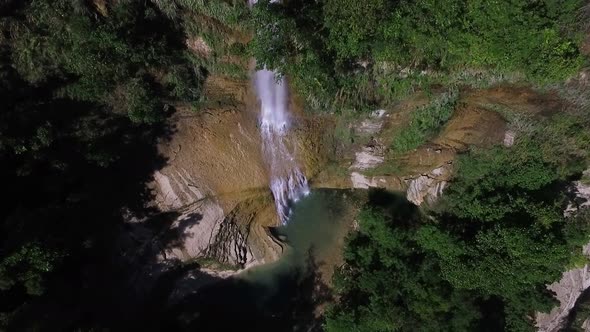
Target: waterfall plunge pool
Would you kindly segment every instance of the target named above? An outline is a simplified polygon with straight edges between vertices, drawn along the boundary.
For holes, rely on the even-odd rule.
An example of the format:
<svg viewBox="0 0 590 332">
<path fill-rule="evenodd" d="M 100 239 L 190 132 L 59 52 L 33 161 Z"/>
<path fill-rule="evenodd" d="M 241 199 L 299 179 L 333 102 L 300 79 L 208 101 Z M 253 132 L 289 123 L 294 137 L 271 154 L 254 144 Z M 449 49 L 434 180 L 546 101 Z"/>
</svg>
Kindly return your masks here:
<svg viewBox="0 0 590 332">
<path fill-rule="evenodd" d="M 173 315 L 178 322 L 180 330 L 195 331 L 290 331 L 305 326 L 305 330 L 313 330 L 314 326 L 319 328 L 321 313 L 326 304 L 332 300 L 329 284 L 335 266 L 342 264 L 342 250 L 346 236 L 360 207 L 366 196 L 366 191 L 342 190 L 315 190 L 300 199 L 293 207 L 288 223 L 275 229 L 275 234 L 285 239 L 285 249 L 281 258 L 276 262 L 251 268 L 235 276 L 200 289 L 194 294 L 189 296 L 178 305 Z"/>
</svg>

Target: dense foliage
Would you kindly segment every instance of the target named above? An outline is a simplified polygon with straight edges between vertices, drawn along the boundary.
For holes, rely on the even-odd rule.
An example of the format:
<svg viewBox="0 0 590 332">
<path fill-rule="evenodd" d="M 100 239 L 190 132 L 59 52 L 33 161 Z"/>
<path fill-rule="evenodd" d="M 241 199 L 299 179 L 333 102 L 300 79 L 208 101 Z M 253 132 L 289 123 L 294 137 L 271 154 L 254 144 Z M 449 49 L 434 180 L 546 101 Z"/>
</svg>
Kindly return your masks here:
<svg viewBox="0 0 590 332">
<path fill-rule="evenodd" d="M 248 49 L 259 65 L 280 70 L 315 110 L 341 106 L 359 108 L 382 105 L 411 90 L 452 81 L 455 74 L 482 71 L 506 74 L 520 71 L 529 81 L 542 84 L 567 78 L 586 62 L 578 50 L 579 37 L 572 28 L 581 0 L 502 1 L 370 0 L 291 0 L 280 4 L 260 0 L 250 15 L 245 1 L 165 0 L 0 0 L 0 178 L 5 192 L 0 213 L 0 330 L 65 330 L 142 329 L 156 319 L 145 312 L 159 313 L 160 307 L 134 297 L 136 285 L 128 280 L 133 268 L 118 246 L 125 214 L 140 218 L 155 212 L 147 207 L 151 197 L 145 185 L 155 169 L 163 164 L 155 145 L 170 134 L 166 120 L 176 106 L 198 106 L 203 100 L 204 80 L 212 72 L 241 78 L 246 75 L 249 35 L 244 26 L 256 31 Z M 521 136 L 513 147 L 470 152 L 457 161 L 457 175 L 438 209 L 429 217 L 381 192 L 360 216 L 360 230 L 349 239 L 344 266 L 335 278 L 340 300 L 329 312 L 325 327 L 330 331 L 386 331 L 502 329 L 528 330 L 534 310 L 549 310 L 554 303 L 543 285 L 556 280 L 563 269 L 583 262 L 578 248 L 588 240 L 588 215 L 564 220 L 565 186 L 587 165 L 590 140 L 588 118 L 563 115 L 550 118 Z M 423 144 L 450 118 L 457 96 L 451 92 L 415 113 L 410 125 L 395 138 L 393 150 L 403 152 Z M 170 295 L 165 290 L 155 296 L 160 301 Z"/>
<path fill-rule="evenodd" d="M 579 0 L 505 1 L 473 1 L 455 0 L 451 1 L 423 0 L 417 1 L 371 0 L 366 1 L 332 0 L 313 1 L 309 0 L 289 1 L 282 4 L 260 1 L 254 12 L 254 19 L 258 32 L 252 44 L 252 51 L 259 64 L 274 68 L 289 76 L 300 94 L 308 99 L 310 106 L 321 109 L 342 104 L 359 107 L 386 102 L 417 87 L 448 80 L 448 73 L 488 70 L 499 75 L 516 72 L 524 73 L 529 81 L 541 83 L 555 81 L 571 76 L 585 61 L 578 50 L 579 36 L 572 32 L 577 11 L 583 5 Z"/>
<path fill-rule="evenodd" d="M 590 225 L 587 212 L 568 219 L 562 215 L 566 206 L 567 182 L 580 175 L 588 160 L 590 141 L 588 119 L 557 115 L 541 122 L 509 148 L 499 147 L 483 151 L 474 151 L 459 158 L 455 179 L 432 217 L 419 218 L 417 214 L 389 213 L 372 209 L 360 215 L 360 230 L 349 239 L 345 265 L 337 280 L 342 301 L 331 310 L 327 323 L 328 331 L 374 331 L 433 330 L 468 331 L 479 325 L 494 313 L 498 315 L 489 321 L 506 325 L 498 327 L 513 331 L 533 330 L 533 311 L 549 311 L 555 303 L 545 286 L 557 280 L 565 269 L 585 262 L 580 247 L 588 242 Z"/>
<path fill-rule="evenodd" d="M 585 323 L 589 316 L 590 318 L 590 290 L 585 290 L 580 296 L 576 302 L 574 307 L 568 316 L 567 322 L 564 327 L 563 331 L 572 332 L 581 332 L 585 330 Z"/>
<path fill-rule="evenodd" d="M 129 302 L 132 291 L 126 283 L 129 276 L 128 266 L 118 264 L 122 259 L 117 243 L 125 213 L 140 217 L 152 212 L 145 207 L 150 199 L 146 186 L 154 169 L 162 164 L 155 145 L 168 134 L 165 121 L 175 106 L 196 106 L 201 99 L 204 80 L 216 58 L 206 60 L 187 49 L 188 29 L 200 27 L 187 21 L 210 7 L 188 8 L 186 3 L 167 1 L 165 9 L 161 3 L 147 1 L 9 0 L 0 2 L 0 158 L 0 177 L 4 192 L 0 214 L 0 330 L 71 330 L 120 326 L 129 313 L 140 308 Z M 225 4 L 216 8 L 239 8 Z"/>
<path fill-rule="evenodd" d="M 155 122 L 164 117 L 162 99 L 179 99 L 185 101 L 197 101 L 200 95 L 201 82 L 203 78 L 200 70 L 190 65 L 189 54 L 184 48 L 183 32 L 173 22 L 166 18 L 153 6 L 131 2 L 123 2 L 111 8 L 107 16 L 99 17 L 86 6 L 76 1 L 66 1 L 50 2 L 36 1 L 23 5 L 21 11 L 25 17 L 9 17 L 4 20 L 5 29 L 11 33 L 7 42 L 12 63 L 22 78 L 33 85 L 51 84 L 54 88 L 53 93 L 57 96 L 74 100 L 102 104 L 116 111 L 129 115 L 135 122 Z"/>
<path fill-rule="evenodd" d="M 474 321 L 481 316 L 474 308 L 477 304 L 467 291 L 455 291 L 448 282 L 440 277 L 440 267 L 436 259 L 420 248 L 418 241 L 418 235 L 420 216 L 416 209 L 404 204 L 400 198 L 392 197 L 387 203 L 388 209 L 381 206 L 373 207 L 364 211 L 359 215 L 360 229 L 349 240 L 345 254 L 346 264 L 335 278 L 336 289 L 341 295 L 338 305 L 329 312 L 326 325 L 327 331 L 460 331 L 473 330 Z"/>
</svg>

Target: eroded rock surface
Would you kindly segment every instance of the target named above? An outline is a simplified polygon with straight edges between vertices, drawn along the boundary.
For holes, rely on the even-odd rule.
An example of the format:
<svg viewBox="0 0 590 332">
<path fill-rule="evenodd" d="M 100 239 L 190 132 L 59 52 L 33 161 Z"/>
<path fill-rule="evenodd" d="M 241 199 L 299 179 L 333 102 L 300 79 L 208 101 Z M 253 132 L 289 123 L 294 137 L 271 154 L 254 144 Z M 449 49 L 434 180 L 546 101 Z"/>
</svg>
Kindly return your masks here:
<svg viewBox="0 0 590 332">
<path fill-rule="evenodd" d="M 269 238 L 266 229 L 278 225 L 270 195 L 266 166 L 262 157 L 260 133 L 257 124 L 258 120 L 257 109 L 248 82 L 224 77 L 210 77 L 205 88 L 212 103 L 199 113 L 181 109 L 174 116 L 174 134 L 170 141 L 160 144 L 160 151 L 168 160 L 167 165 L 155 173 L 151 186 L 155 194 L 155 203 L 161 211 L 177 212 L 179 216 L 171 225 L 167 236 L 177 239 L 167 244 L 161 259 L 176 259 L 184 262 L 203 257 L 212 258 L 224 264 L 244 267 L 276 260 L 283 248 Z M 227 104 L 218 104 L 216 100 L 223 101 Z"/>
<path fill-rule="evenodd" d="M 221 263 L 245 267 L 276 261 L 282 252 L 282 247 L 269 236 L 269 227 L 279 226 L 274 203 L 269 187 L 269 176 L 262 152 L 261 134 L 258 125 L 258 106 L 249 82 L 223 77 L 209 77 L 205 89 L 210 101 L 206 109 L 197 113 L 187 110 L 178 111 L 174 117 L 175 131 L 171 140 L 160 145 L 161 152 L 168 160 L 168 164 L 154 174 L 154 180 L 151 185 L 156 196 L 156 204 L 161 211 L 174 211 L 180 214 L 171 226 L 170 232 L 182 239 L 166 247 L 165 257 L 185 261 L 203 257 L 211 258 Z M 318 172 L 324 165 L 330 150 L 329 134 L 334 123 L 327 118 L 317 117 L 310 118 L 295 112 L 292 121 L 293 130 L 289 135 L 289 148 L 295 151 L 304 172 L 308 176 Z"/>
<path fill-rule="evenodd" d="M 571 270 L 564 272 L 560 281 L 547 286 L 551 291 L 555 292 L 555 296 L 560 302 L 560 306 L 555 308 L 549 313 L 537 313 L 536 318 L 536 322 L 540 332 L 552 332 L 560 331 L 564 324 L 567 317 L 584 291 L 590 287 L 590 265 L 586 264 L 584 267 Z M 577 212 L 581 209 L 590 207 L 590 184 L 583 181 L 573 182 L 576 196 L 573 201 L 564 212 L 565 217 L 570 216 Z M 583 248 L 584 254 L 590 258 L 590 243 Z M 590 170 L 585 170 L 583 179 L 590 176 Z"/>
<path fill-rule="evenodd" d="M 555 293 L 560 305 L 549 312 L 551 313 L 536 313 L 536 321 L 539 332 L 555 332 L 560 331 L 569 313 L 574 307 L 578 298 L 590 285 L 590 267 L 587 263 L 584 267 L 567 271 L 563 273 L 561 280 L 548 286 L 548 288 Z M 590 245 L 584 246 L 584 254 L 590 257 Z"/>
<path fill-rule="evenodd" d="M 406 180 L 408 184 L 407 195 L 407 200 L 417 205 L 421 205 L 425 202 L 428 204 L 433 204 L 441 196 L 444 189 L 446 188 L 448 181 L 451 177 L 452 168 L 451 163 L 437 168 L 428 173 L 419 176 L 415 178 Z"/>
<path fill-rule="evenodd" d="M 165 234 L 166 239 L 163 242 L 167 244 L 162 253 L 162 259 L 166 260 L 171 259 L 177 259 L 181 261 L 187 261 L 193 258 L 198 257 L 209 248 L 219 230 L 220 226 L 224 219 L 224 214 L 222 209 L 211 197 L 194 203 L 180 210 L 181 213 L 172 224 Z M 233 263 L 239 263 L 237 257 L 230 257 Z"/>
<path fill-rule="evenodd" d="M 176 117 L 176 132 L 171 141 L 161 145 L 162 154 L 168 158 L 168 165 L 155 174 L 158 205 L 164 210 L 186 206 L 207 196 L 216 196 L 225 211 L 230 211 L 241 198 L 241 194 L 268 188 L 268 180 L 265 166 L 262 159 L 256 114 L 229 110 L 200 114 L 195 114 L 189 111 L 179 113 Z"/>
<path fill-rule="evenodd" d="M 486 109 L 479 104 L 484 102 L 496 102 L 496 99 L 489 101 L 487 95 L 481 94 L 476 96 L 468 95 L 467 100 L 473 100 L 472 104 L 462 102 L 440 134 L 430 142 L 393 160 L 388 149 L 397 133 L 409 124 L 412 112 L 427 104 L 427 98 L 420 94 L 401 103 L 390 110 L 381 110 L 374 112 L 365 119 L 361 119 L 354 127 L 354 131 L 365 143 L 358 147 L 354 154 L 354 159 L 348 169 L 349 181 L 339 180 L 322 174 L 316 183 L 320 186 L 343 188 L 348 187 L 366 189 L 374 187 L 395 191 L 406 191 L 408 200 L 417 205 L 434 203 L 446 187 L 452 175 L 452 165 L 457 154 L 466 151 L 473 146 L 486 147 L 504 142 L 507 135 L 506 121 L 496 112 Z M 492 95 L 499 92 L 493 90 Z M 507 91 L 501 90 L 502 95 Z"/>
</svg>

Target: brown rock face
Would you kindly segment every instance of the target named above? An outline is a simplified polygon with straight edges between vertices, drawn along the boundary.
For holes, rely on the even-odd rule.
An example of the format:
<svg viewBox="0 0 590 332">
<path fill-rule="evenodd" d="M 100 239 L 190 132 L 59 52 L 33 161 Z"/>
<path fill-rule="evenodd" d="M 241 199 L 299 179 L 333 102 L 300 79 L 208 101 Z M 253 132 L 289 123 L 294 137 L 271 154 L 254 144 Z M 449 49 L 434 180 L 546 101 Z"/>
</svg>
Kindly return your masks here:
<svg viewBox="0 0 590 332">
<path fill-rule="evenodd" d="M 506 125 L 505 121 L 500 114 L 492 111 L 467 105 L 457 110 L 440 135 L 434 140 L 434 144 L 457 151 L 465 151 L 471 146 L 489 146 L 503 141 L 506 130 Z"/>
<path fill-rule="evenodd" d="M 157 204 L 163 210 L 181 211 L 184 218 L 194 212 L 202 216 L 197 224 L 183 228 L 188 241 L 185 247 L 169 251 L 170 255 L 186 260 L 203 255 L 213 257 L 222 262 L 244 266 L 276 259 L 283 249 L 268 236 L 268 227 L 276 226 L 278 222 L 269 189 L 269 177 L 262 153 L 261 135 L 258 126 L 258 107 L 249 82 L 223 77 L 210 77 L 205 88 L 209 100 L 203 112 L 180 111 L 174 116 L 175 132 L 171 140 L 161 146 L 162 154 L 168 157 L 168 165 L 154 174 L 154 185 L 157 193 Z M 336 144 L 335 130 L 338 120 L 335 116 L 305 116 L 295 100 L 291 100 L 292 128 L 289 141 L 301 167 L 315 188 L 364 188 L 377 187 L 395 191 L 407 191 L 409 199 L 415 203 L 432 202 L 439 196 L 452 176 L 453 162 L 457 154 L 474 147 L 486 147 L 496 144 L 506 144 L 508 129 L 505 120 L 495 108 L 508 108 L 512 111 L 542 116 L 557 110 L 561 102 L 552 95 L 540 95 L 532 90 L 520 87 L 498 87 L 486 90 L 463 91 L 453 116 L 436 137 L 422 146 L 404 155 L 392 157 L 387 151 L 395 134 L 410 123 L 412 112 L 427 103 L 427 97 L 420 93 L 388 110 L 380 110 L 352 122 L 349 126 L 354 141 L 345 154 L 339 154 Z M 509 134 L 510 142 L 518 139 L 514 132 Z"/>
<path fill-rule="evenodd" d="M 505 110 L 526 116 L 544 116 L 552 114 L 563 108 L 563 102 L 554 94 L 540 94 L 529 88 L 517 86 L 501 86 L 483 90 L 463 90 L 452 117 L 436 137 L 416 149 L 405 154 L 394 156 L 386 151 L 397 133 L 410 123 L 413 112 L 420 107 L 428 104 L 428 96 L 419 93 L 383 112 L 379 111 L 356 121 L 351 125 L 356 135 L 354 139 L 358 143 L 352 146 L 356 158 L 352 161 L 337 163 L 336 167 L 326 169 L 316 177 L 311 179 L 314 186 L 329 188 L 366 188 L 375 187 L 399 191 L 407 191 L 409 199 L 418 205 L 424 202 L 432 202 L 441 194 L 447 183 L 452 177 L 452 165 L 458 153 L 466 152 L 473 147 L 485 148 L 497 144 L 512 145 L 518 138 L 518 132 L 509 128 L 499 110 Z"/>
<path fill-rule="evenodd" d="M 163 259 L 178 259 L 185 261 L 202 257 L 213 258 L 218 262 L 241 266 L 248 266 L 277 260 L 283 249 L 269 234 L 269 228 L 279 224 L 272 195 L 269 188 L 269 176 L 262 149 L 261 133 L 258 127 L 258 107 L 250 82 L 215 76 L 208 79 L 205 89 L 208 100 L 205 109 L 196 113 L 186 110 L 179 110 L 173 117 L 174 133 L 170 141 L 161 144 L 160 151 L 168 160 L 167 166 L 155 173 L 152 186 L 156 195 L 156 204 L 162 211 L 174 211 L 180 213 L 180 217 L 172 223 L 170 231 L 181 240 L 166 248 Z M 295 111 L 292 120 L 292 129 L 289 137 L 290 149 L 294 150 L 303 171 L 308 177 L 319 172 L 327 161 L 330 149 L 331 119 L 306 117 L 302 112 Z"/>
<path fill-rule="evenodd" d="M 256 192 L 268 187 L 268 180 L 260 149 L 260 136 L 257 131 L 255 116 L 244 112 L 227 111 L 215 113 L 193 114 L 186 112 L 178 113 L 176 123 L 176 132 L 172 140 L 162 147 L 163 154 L 169 157 L 168 165 L 159 172 L 168 177 L 176 191 L 183 206 L 191 203 L 205 196 L 215 196 L 222 202 L 225 209 L 231 209 L 236 202 L 235 195 L 240 196 L 246 192 Z"/>
<path fill-rule="evenodd" d="M 223 77 L 211 77 L 205 87 L 210 100 L 204 110 L 197 113 L 187 110 L 180 110 L 173 116 L 174 132 L 170 141 L 161 144 L 160 151 L 168 160 L 167 166 L 155 173 L 152 186 L 156 194 L 156 204 L 162 211 L 177 211 L 181 215 L 172 225 L 171 231 L 182 239 L 166 250 L 164 259 L 175 258 L 184 261 L 201 257 L 214 258 L 220 262 L 240 266 L 246 266 L 275 260 L 282 249 L 268 236 L 266 227 L 277 225 L 265 162 L 262 157 L 260 133 L 257 126 L 257 112 L 252 100 L 249 82 Z"/>
</svg>

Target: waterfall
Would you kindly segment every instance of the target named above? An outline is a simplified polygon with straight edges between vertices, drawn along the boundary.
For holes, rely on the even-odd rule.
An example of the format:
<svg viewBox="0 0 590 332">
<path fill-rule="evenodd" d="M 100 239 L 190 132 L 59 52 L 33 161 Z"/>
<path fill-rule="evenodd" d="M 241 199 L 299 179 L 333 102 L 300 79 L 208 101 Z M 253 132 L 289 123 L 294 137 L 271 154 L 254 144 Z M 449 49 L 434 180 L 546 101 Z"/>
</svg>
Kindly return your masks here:
<svg viewBox="0 0 590 332">
<path fill-rule="evenodd" d="M 255 72 L 254 82 L 257 94 L 261 106 L 260 123 L 263 154 L 269 169 L 270 177 L 270 186 L 275 202 L 278 215 L 283 225 L 287 222 L 291 209 L 291 205 L 310 192 L 306 178 L 294 159 L 294 153 L 289 150 L 287 142 L 290 120 L 288 112 L 288 90 L 284 78 L 277 79 L 275 72 L 264 69 Z M 248 0 L 250 8 L 256 4 L 258 0 Z M 269 2 L 277 2 L 280 0 L 272 0 Z"/>
<path fill-rule="evenodd" d="M 277 79 L 274 72 L 265 69 L 255 72 L 254 83 L 261 107 L 260 122 L 263 154 L 269 168 L 270 177 L 270 188 L 273 194 L 279 218 L 284 225 L 287 221 L 291 210 L 291 205 L 310 192 L 306 178 L 300 169 L 294 157 L 294 153 L 290 151 L 287 143 L 290 121 L 288 110 L 288 90 L 284 78 Z"/>
</svg>

